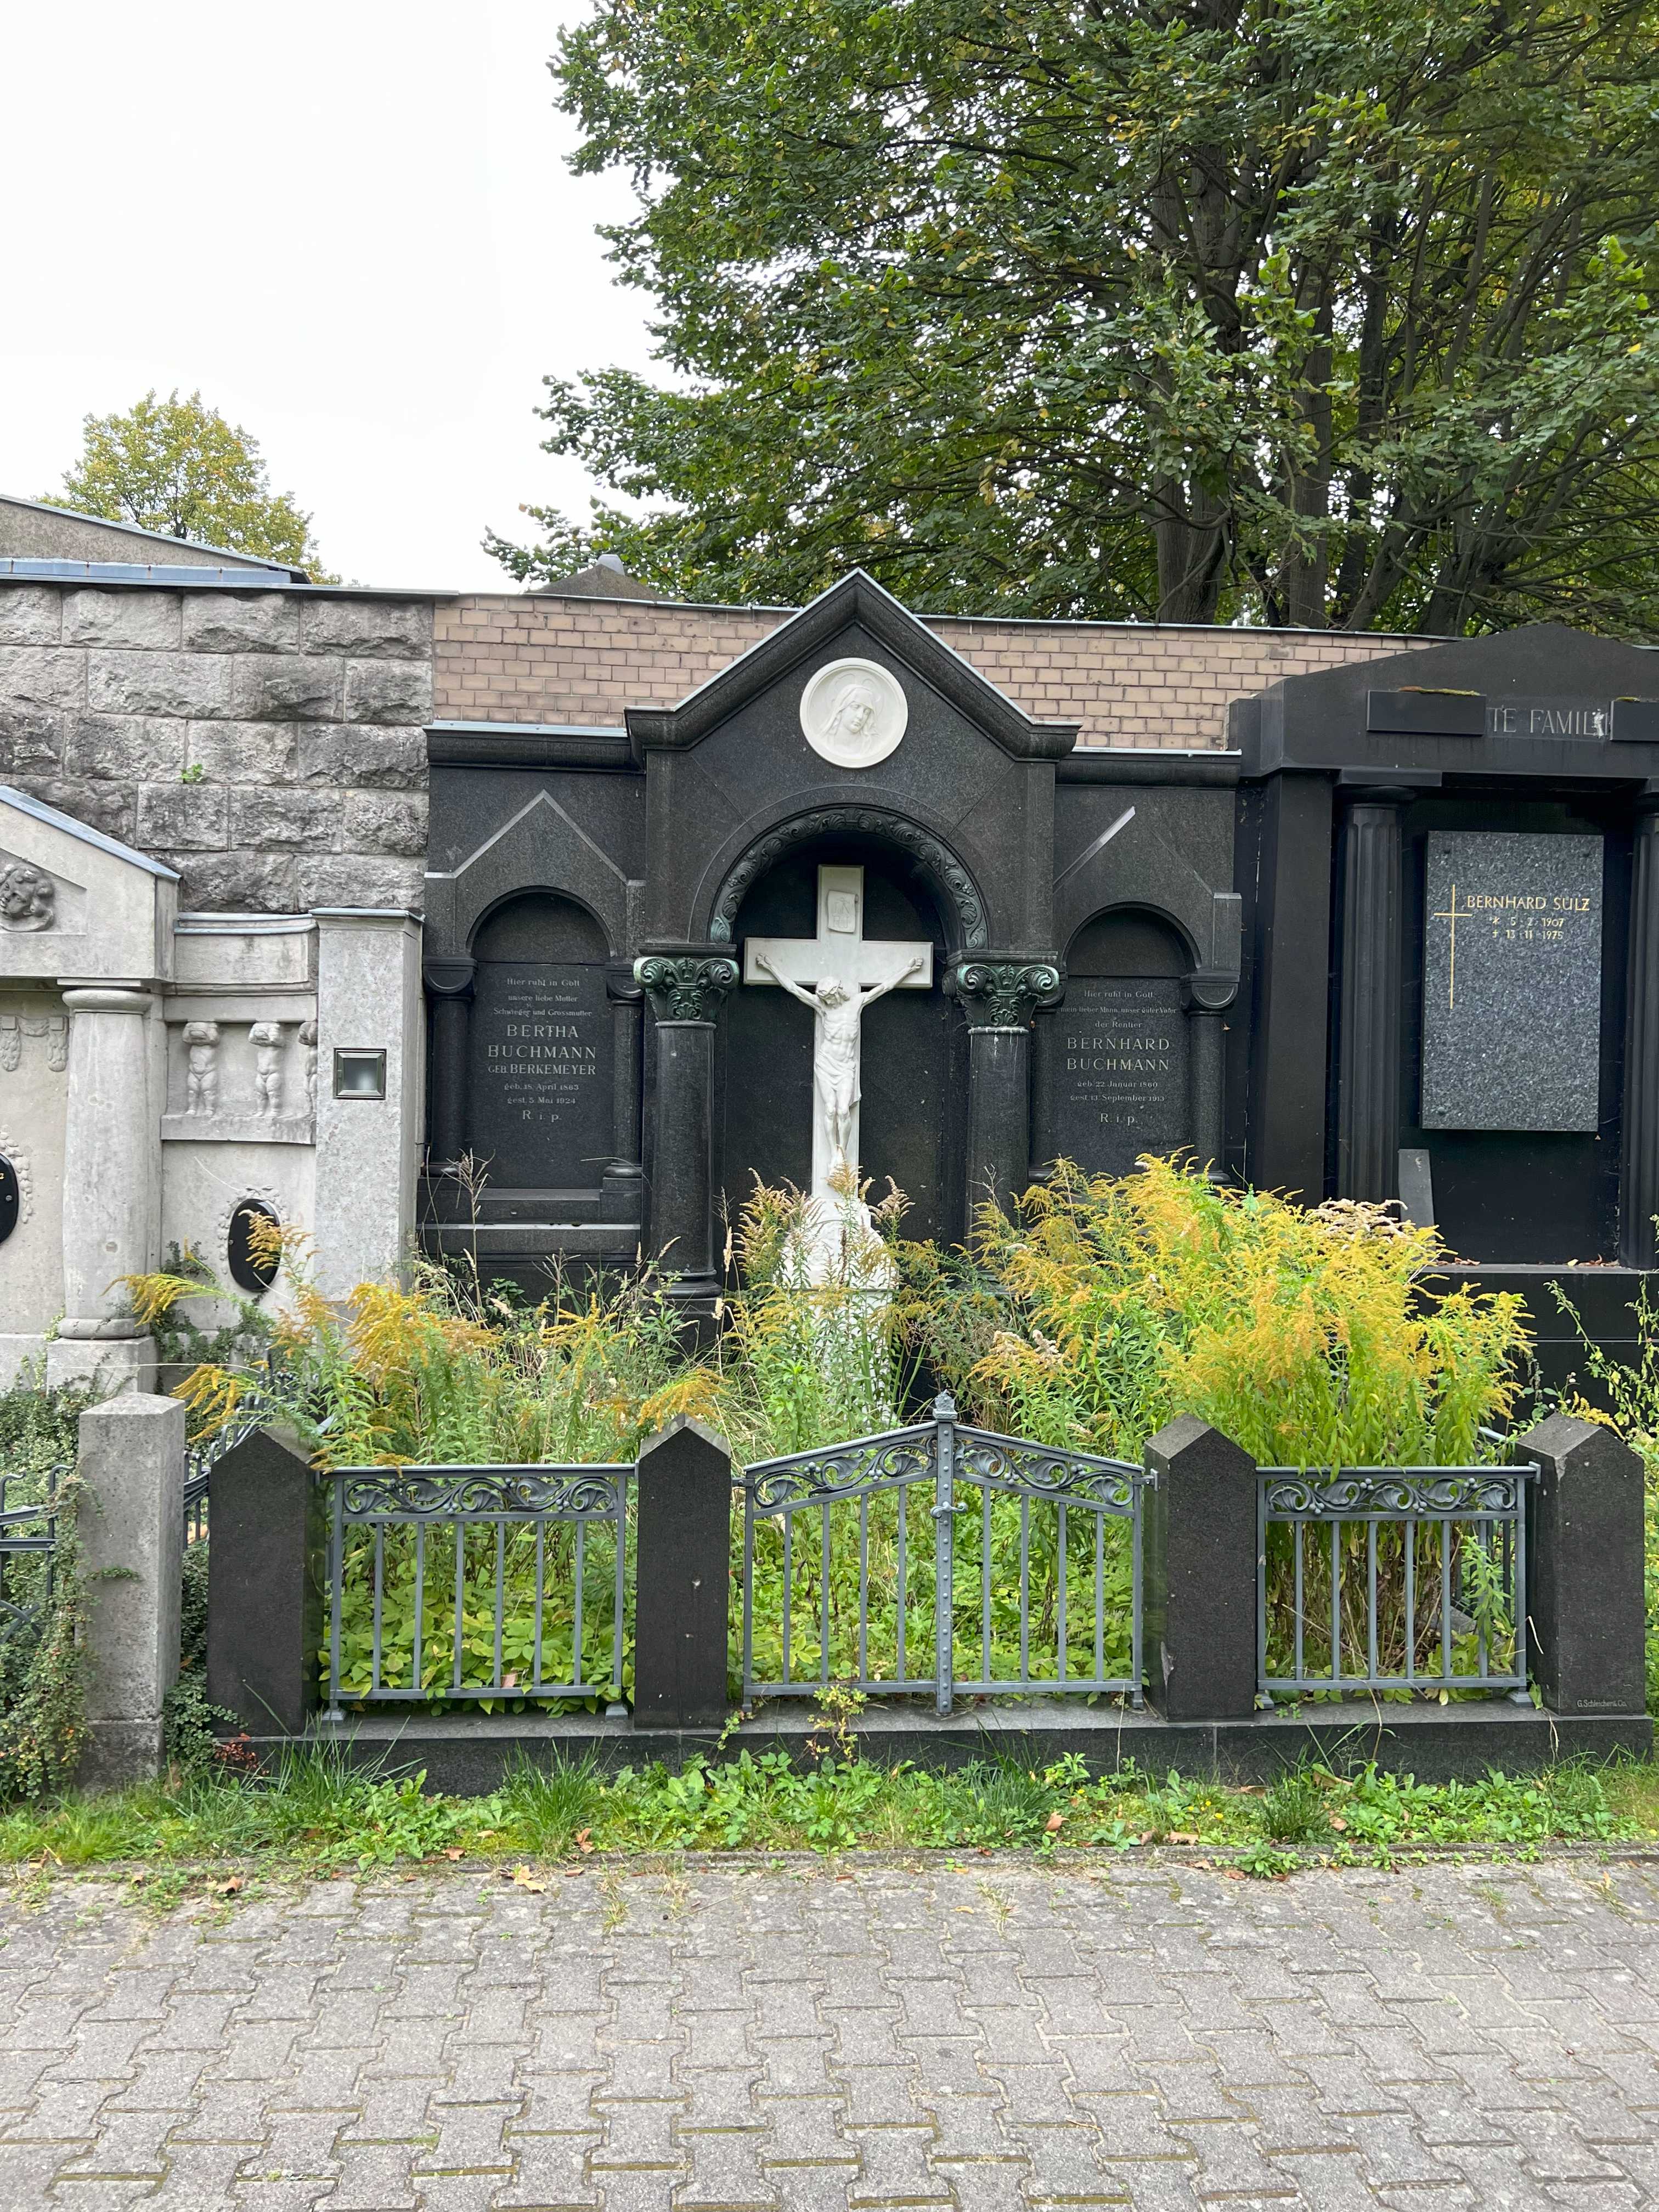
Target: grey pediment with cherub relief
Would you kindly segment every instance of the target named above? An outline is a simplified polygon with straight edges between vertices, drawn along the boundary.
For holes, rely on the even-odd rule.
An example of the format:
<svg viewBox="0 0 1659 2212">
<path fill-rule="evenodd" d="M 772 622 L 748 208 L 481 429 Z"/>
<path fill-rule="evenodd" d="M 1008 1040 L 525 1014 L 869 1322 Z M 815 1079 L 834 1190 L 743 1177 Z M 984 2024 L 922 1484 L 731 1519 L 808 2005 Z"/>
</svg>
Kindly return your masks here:
<svg viewBox="0 0 1659 2212">
<path fill-rule="evenodd" d="M 85 934 L 87 897 L 85 887 L 0 845 L 0 935 L 78 937 Z"/>
</svg>

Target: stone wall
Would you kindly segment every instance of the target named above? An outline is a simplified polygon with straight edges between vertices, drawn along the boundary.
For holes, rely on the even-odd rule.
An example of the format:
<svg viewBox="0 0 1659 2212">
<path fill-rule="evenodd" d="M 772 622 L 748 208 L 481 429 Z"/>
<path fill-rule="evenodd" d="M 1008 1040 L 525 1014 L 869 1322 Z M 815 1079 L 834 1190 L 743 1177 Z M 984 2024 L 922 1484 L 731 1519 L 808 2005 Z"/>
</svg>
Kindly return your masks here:
<svg viewBox="0 0 1659 2212">
<path fill-rule="evenodd" d="M 1033 716 L 1080 720 L 1082 744 L 1209 748 L 1224 744 L 1226 702 L 1283 678 L 1435 643 L 1420 636 L 1203 627 L 928 618 L 928 626 Z M 530 595 L 467 595 L 436 607 L 434 636 L 435 713 L 441 719 L 618 726 L 628 704 L 672 705 L 786 621 L 789 610 L 726 608 Z"/>
<path fill-rule="evenodd" d="M 420 908 L 427 827 L 425 722 L 432 712 L 432 601 L 264 587 L 248 591 L 99 587 L 0 583 L 0 779 L 179 870 L 181 907 L 204 911 L 292 912 L 327 906 Z"/>
</svg>

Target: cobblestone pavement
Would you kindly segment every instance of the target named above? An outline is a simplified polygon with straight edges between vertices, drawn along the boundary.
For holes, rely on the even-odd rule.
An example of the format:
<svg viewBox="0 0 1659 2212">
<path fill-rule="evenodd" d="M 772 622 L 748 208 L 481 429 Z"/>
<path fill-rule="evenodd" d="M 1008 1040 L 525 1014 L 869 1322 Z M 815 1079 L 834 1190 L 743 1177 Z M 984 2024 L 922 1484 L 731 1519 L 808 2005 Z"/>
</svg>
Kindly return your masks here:
<svg viewBox="0 0 1659 2212">
<path fill-rule="evenodd" d="M 963 1868 L 772 1867 L 549 1875 L 543 1890 L 472 1873 L 310 1882 L 158 1917 L 116 1883 L 62 1883 L 0 1911 L 0 2204 L 329 2209 L 328 2212 L 596 2206 L 606 2212 L 956 2205 L 964 2212 L 1054 2205 L 1475 2208 L 1659 2205 L 1659 1866 L 1438 1867 L 1405 1873 L 1306 1874 L 1278 1886 L 1145 1863 L 1054 1870 L 1000 1860 Z"/>
</svg>

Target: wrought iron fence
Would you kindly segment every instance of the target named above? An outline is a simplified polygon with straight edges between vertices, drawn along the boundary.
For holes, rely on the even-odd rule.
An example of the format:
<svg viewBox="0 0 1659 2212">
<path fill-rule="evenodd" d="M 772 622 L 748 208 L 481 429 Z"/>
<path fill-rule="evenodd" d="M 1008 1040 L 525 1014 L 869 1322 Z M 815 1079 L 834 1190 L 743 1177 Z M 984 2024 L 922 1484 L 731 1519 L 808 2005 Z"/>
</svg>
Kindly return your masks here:
<svg viewBox="0 0 1659 2212">
<path fill-rule="evenodd" d="M 343 1702 L 594 1698 L 617 1705 L 623 1695 L 630 1466 L 343 1468 L 320 1478 L 331 1489 L 328 1563 L 329 1717 L 341 1718 Z"/>
<path fill-rule="evenodd" d="M 210 1436 L 187 1447 L 183 1498 L 184 1540 L 186 1548 L 208 1539 L 211 1470 L 217 1462 L 272 1416 L 251 1407 Z"/>
<path fill-rule="evenodd" d="M 1131 1463 L 996 1435 L 958 1424 L 951 1399 L 940 1396 L 930 1422 L 756 1464 L 738 1479 L 744 1499 L 743 1670 L 744 1698 L 815 1695 L 834 1680 L 869 1694 L 932 1693 L 941 1716 L 962 1696 L 1116 1693 L 1141 1704 L 1141 1468 Z"/>
<path fill-rule="evenodd" d="M 1377 1691 L 1525 1692 L 1526 1486 L 1540 1472 L 1534 1463 L 1504 1467 L 1316 1469 L 1258 1468 L 1258 1685 L 1267 1697 Z"/>
<path fill-rule="evenodd" d="M 4 1637 L 34 1617 L 51 1599 L 54 1555 L 58 1539 L 56 1506 L 62 1482 L 73 1470 L 68 1465 L 50 1467 L 40 1471 L 0 1475 L 0 1637 Z M 15 1564 L 41 1559 L 43 1570 L 35 1589 L 25 1591 L 18 1587 Z M 18 1501 L 18 1486 L 39 1489 L 38 1497 Z"/>
</svg>

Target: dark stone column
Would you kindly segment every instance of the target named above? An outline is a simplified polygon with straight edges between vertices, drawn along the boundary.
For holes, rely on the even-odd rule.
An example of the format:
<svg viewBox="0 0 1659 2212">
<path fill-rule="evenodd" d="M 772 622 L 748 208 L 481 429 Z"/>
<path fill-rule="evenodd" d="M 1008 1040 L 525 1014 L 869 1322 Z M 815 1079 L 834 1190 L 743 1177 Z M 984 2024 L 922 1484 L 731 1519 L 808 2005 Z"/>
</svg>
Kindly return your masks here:
<svg viewBox="0 0 1659 2212">
<path fill-rule="evenodd" d="M 732 1462 L 724 1442 L 697 1421 L 679 1415 L 643 1446 L 636 1468 L 635 1623 L 633 1717 L 635 1728 L 718 1728 L 727 1714 L 728 1601 L 731 1579 Z"/>
<path fill-rule="evenodd" d="M 1237 996 L 1237 977 L 1226 972 L 1195 969 L 1182 981 L 1189 1035 L 1188 1073 L 1190 1121 L 1194 1156 L 1214 1181 L 1224 1179 L 1225 1012 Z"/>
<path fill-rule="evenodd" d="M 423 976 L 430 1009 L 431 1116 L 428 1150 L 434 1168 L 451 1165 L 465 1151 L 469 1073 L 470 1008 L 477 965 L 470 957 L 432 957 L 423 963 Z"/>
<path fill-rule="evenodd" d="M 323 1490 L 297 1440 L 285 1432 L 262 1429 L 231 1449 L 213 1467 L 210 1486 L 210 1558 L 206 1687 L 210 1701 L 234 1711 L 252 1734 L 299 1734 L 319 1702 L 319 1653 L 324 1640 L 326 1521 Z"/>
<path fill-rule="evenodd" d="M 1409 790 L 1391 787 L 1358 792 L 1348 805 L 1342 824 L 1343 875 L 1339 1022 L 1337 1195 L 1377 1203 L 1398 1196 L 1398 1170 L 1403 890 L 1401 819 L 1413 796 Z"/>
<path fill-rule="evenodd" d="M 1220 1432 L 1188 1413 L 1167 1425 L 1145 1447 L 1146 1465 L 1156 1480 L 1146 1493 L 1144 1507 L 1144 1644 L 1148 1692 L 1154 1704 L 1169 1721 L 1220 1721 L 1249 1717 L 1255 1709 L 1257 1662 L 1257 1492 L 1255 1465 L 1248 1454 Z"/>
<path fill-rule="evenodd" d="M 643 1170 L 641 1163 L 641 1125 L 643 992 L 629 966 L 608 969 L 606 985 L 613 1018 L 613 1157 L 603 1173 L 600 1217 L 605 1221 L 643 1226 Z"/>
<path fill-rule="evenodd" d="M 669 1295 L 689 1304 L 712 1302 L 718 1294 L 713 1219 L 713 1048 L 715 1022 L 721 1001 L 738 980 L 738 964 L 727 951 L 714 950 L 647 955 L 636 961 L 634 974 L 651 1002 L 657 1037 L 656 1122 L 653 1151 L 653 1181 L 649 1197 L 649 1249 L 677 1279 Z"/>
<path fill-rule="evenodd" d="M 1620 1214 L 1620 1256 L 1628 1266 L 1649 1270 L 1659 1263 L 1659 1237 L 1656 1235 L 1655 1216 L 1659 1213 L 1659 797 L 1644 798 L 1635 826 L 1627 994 L 1625 1091 L 1622 1121 L 1623 1170 Z"/>
<path fill-rule="evenodd" d="M 1557 1414 L 1515 1440 L 1513 1459 L 1535 1462 L 1541 1470 L 1528 1497 L 1526 1602 L 1531 1675 L 1548 1711 L 1565 1715 L 1641 1714 L 1645 1705 L 1644 1565 L 1644 1466 L 1638 1455 L 1607 1427 Z"/>
<path fill-rule="evenodd" d="M 966 1203 L 968 1224 L 988 1197 L 1005 1206 L 1022 1194 L 1030 1182 L 1030 1056 L 1032 1018 L 1037 1007 L 1057 1003 L 1062 993 L 1062 971 L 1057 959 L 994 956 L 957 962 L 951 980 L 969 1025 Z"/>
</svg>

